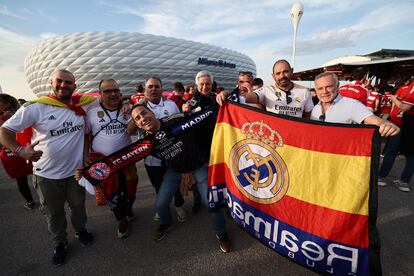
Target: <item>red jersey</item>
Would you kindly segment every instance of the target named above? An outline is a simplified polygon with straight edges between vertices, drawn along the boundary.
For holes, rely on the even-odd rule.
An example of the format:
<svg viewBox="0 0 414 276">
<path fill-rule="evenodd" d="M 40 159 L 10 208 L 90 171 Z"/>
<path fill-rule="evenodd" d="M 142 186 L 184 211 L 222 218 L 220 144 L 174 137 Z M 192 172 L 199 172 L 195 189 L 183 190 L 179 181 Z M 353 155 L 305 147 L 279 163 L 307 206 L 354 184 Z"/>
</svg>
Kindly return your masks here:
<svg viewBox="0 0 414 276">
<path fill-rule="evenodd" d="M 403 86 L 398 89 L 396 93 L 397 99 L 403 103 L 409 105 L 414 106 L 414 82 L 406 86 Z M 401 110 L 394 104 L 390 113 L 390 121 L 400 126 L 404 123 L 402 119 L 404 112 Z M 414 108 L 411 108 L 409 111 L 405 112 L 406 114 L 414 116 Z"/>
<path fill-rule="evenodd" d="M 189 93 L 185 92 L 184 95 L 184 97 L 183 97 L 185 101 L 187 101 L 191 99 L 194 95 L 194 93 Z"/>
<path fill-rule="evenodd" d="M 135 104 L 136 104 L 140 102 L 140 100 L 144 99 L 145 95 L 144 93 L 136 93 L 136 94 L 131 96 L 130 100 L 130 104 L 134 105 Z"/>
<path fill-rule="evenodd" d="M 172 100 L 172 102 L 173 100 L 179 109 L 181 113 L 182 110 L 182 105 L 187 101 L 182 98 L 184 97 L 181 97 L 174 92 L 173 92 L 169 95 L 168 99 Z"/>
<path fill-rule="evenodd" d="M 361 82 L 357 81 L 349 84 L 344 85 L 339 88 L 339 93 L 344 97 L 352 98 L 358 100 L 365 105 L 366 105 L 367 101 L 368 93 L 367 89 L 363 87 Z"/>
<path fill-rule="evenodd" d="M 385 94 L 381 97 L 380 104 L 380 114 L 389 114 L 391 110 L 392 104 L 391 98 L 391 94 Z"/>
<path fill-rule="evenodd" d="M 377 101 L 378 103 L 380 99 L 380 96 L 378 92 L 374 91 L 372 91 L 369 95 L 367 99 L 366 106 L 372 110 L 374 112 L 376 112 L 378 108 L 378 106 L 375 106 Z"/>
</svg>

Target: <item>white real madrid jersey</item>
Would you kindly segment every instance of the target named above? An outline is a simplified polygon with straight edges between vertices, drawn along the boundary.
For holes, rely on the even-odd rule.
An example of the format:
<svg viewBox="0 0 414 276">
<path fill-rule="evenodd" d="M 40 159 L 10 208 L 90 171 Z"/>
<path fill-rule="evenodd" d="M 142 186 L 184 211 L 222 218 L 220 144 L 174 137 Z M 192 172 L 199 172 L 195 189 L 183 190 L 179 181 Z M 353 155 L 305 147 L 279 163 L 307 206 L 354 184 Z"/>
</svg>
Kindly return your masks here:
<svg viewBox="0 0 414 276">
<path fill-rule="evenodd" d="M 10 119 L 3 124 L 4 127 L 15 132 L 19 132 L 32 125 L 33 130 L 32 143 L 39 142 L 39 144 L 35 146 L 35 150 L 39 150 L 43 152 L 42 156 L 37 162 L 33 162 L 33 173 L 39 176 L 51 179 L 62 179 L 74 175 L 75 170 L 83 167 L 83 151 L 85 128 L 85 124 L 84 117 L 76 115 L 72 110 L 39 103 L 33 103 L 19 109 Z M 81 107 L 85 110 L 87 107 Z"/>
<path fill-rule="evenodd" d="M 131 115 L 124 114 L 121 110 L 105 110 L 100 106 L 96 107 L 92 108 L 87 112 L 86 120 L 87 124 L 87 133 L 91 132 L 93 137 L 92 144 L 92 150 L 101 153 L 106 156 L 132 143 L 130 136 L 127 132 L 126 127 Z"/>
<path fill-rule="evenodd" d="M 301 118 L 304 112 L 311 112 L 313 106 L 312 98 L 309 90 L 305 87 L 295 84 L 294 83 L 294 87 L 290 90 L 290 94 L 287 98 L 287 94 L 283 91 L 273 86 L 264 86 L 254 91 L 257 95 L 260 103 L 266 106 L 266 110 L 278 114 L 282 114 Z"/>
</svg>

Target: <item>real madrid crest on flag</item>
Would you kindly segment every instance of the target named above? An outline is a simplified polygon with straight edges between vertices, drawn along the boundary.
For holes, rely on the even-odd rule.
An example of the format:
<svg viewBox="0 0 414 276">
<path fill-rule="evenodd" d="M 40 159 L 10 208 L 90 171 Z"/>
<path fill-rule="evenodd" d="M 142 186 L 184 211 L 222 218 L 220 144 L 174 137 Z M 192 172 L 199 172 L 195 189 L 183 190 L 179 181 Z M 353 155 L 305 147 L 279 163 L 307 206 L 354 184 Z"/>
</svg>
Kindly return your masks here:
<svg viewBox="0 0 414 276">
<path fill-rule="evenodd" d="M 378 237 L 375 224 L 377 211 L 376 178 L 380 148 L 380 139 L 378 131 L 372 126 L 357 125 L 329 124 L 281 116 L 236 103 L 228 102 L 220 108 L 215 127 L 210 154 L 208 177 L 209 210 L 214 211 L 226 206 L 232 218 L 238 225 L 253 237 L 280 254 L 301 265 L 320 274 L 339 275 L 381 275 L 381 268 Z"/>
<path fill-rule="evenodd" d="M 289 174 L 285 163 L 280 155 L 276 151 L 277 147 L 283 147 L 283 140 L 280 134 L 262 121 L 249 123 L 245 123 L 240 130 L 247 138 L 238 142 L 231 148 L 229 159 L 230 163 L 230 168 L 234 182 L 239 190 L 243 195 L 257 203 L 266 204 L 271 204 L 280 200 L 287 192 L 289 185 Z"/>
</svg>

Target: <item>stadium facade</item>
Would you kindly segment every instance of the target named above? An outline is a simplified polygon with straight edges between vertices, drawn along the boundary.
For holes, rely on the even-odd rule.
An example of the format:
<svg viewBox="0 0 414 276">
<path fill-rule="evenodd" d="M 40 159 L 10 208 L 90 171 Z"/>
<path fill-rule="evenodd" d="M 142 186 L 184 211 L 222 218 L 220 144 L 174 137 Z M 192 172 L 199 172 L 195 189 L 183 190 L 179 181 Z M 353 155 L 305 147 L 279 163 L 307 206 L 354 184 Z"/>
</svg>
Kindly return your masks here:
<svg viewBox="0 0 414 276">
<path fill-rule="evenodd" d="M 211 72 L 219 85 L 231 90 L 235 83 L 239 71 L 249 71 L 256 75 L 256 66 L 253 60 L 248 56 L 235 51 L 207 44 L 186 40 L 147 34 L 119 32 L 85 32 L 81 33 L 71 33 L 64 35 L 52 37 L 42 41 L 27 55 L 25 62 L 25 74 L 30 87 L 36 95 L 43 95 L 50 91 L 50 74 L 57 69 L 67 69 L 75 74 L 79 93 L 97 91 L 100 80 L 106 78 L 112 78 L 118 81 L 124 95 L 130 95 L 135 93 L 136 84 L 144 81 L 147 77 L 155 75 L 161 78 L 164 90 L 171 90 L 174 82 L 180 81 L 185 85 L 194 83 L 194 77 L 198 71 L 207 70 Z"/>
</svg>

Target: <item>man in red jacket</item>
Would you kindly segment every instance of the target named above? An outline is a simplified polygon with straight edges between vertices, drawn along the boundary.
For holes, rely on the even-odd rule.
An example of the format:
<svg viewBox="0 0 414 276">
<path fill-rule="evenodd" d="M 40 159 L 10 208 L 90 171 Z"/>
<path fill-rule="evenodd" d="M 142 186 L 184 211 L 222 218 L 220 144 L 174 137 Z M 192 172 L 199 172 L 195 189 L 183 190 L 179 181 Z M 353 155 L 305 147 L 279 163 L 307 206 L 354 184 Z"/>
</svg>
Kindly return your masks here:
<svg viewBox="0 0 414 276">
<path fill-rule="evenodd" d="M 352 72 L 352 76 L 353 82 L 350 83 L 342 86 L 339 89 L 339 93 L 344 97 L 352 98 L 358 100 L 365 105 L 366 105 L 367 101 L 368 93 L 367 89 L 364 86 L 365 83 L 367 78 L 367 69 L 362 67 L 358 67 Z"/>
</svg>

